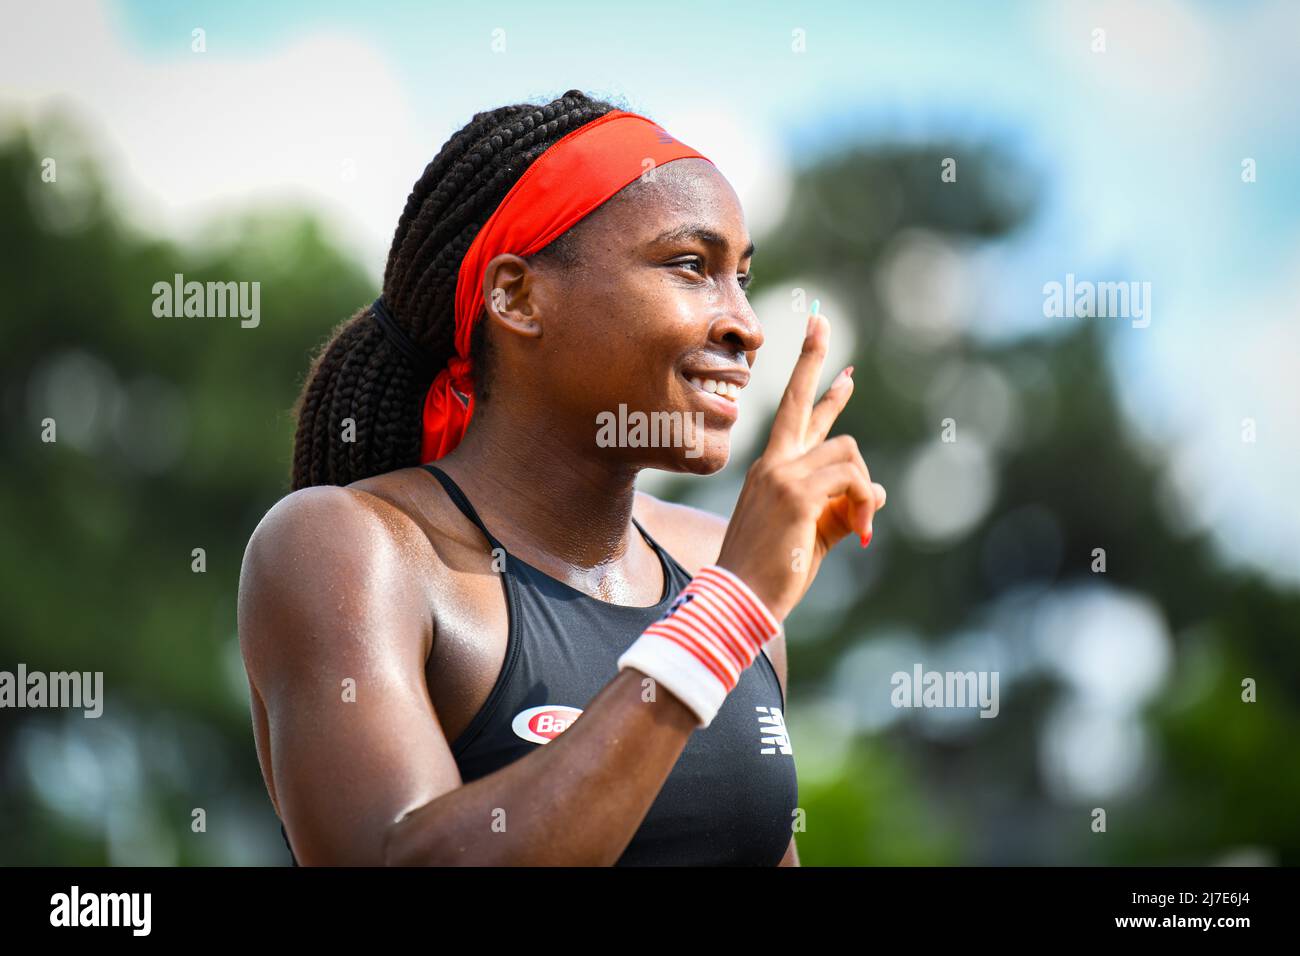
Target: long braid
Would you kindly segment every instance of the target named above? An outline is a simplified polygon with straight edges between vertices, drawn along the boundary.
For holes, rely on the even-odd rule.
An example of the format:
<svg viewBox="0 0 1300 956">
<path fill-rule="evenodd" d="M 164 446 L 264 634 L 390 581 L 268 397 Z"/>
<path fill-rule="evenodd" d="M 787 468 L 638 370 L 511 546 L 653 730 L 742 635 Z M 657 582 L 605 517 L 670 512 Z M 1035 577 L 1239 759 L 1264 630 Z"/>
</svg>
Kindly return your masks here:
<svg viewBox="0 0 1300 956">
<path fill-rule="evenodd" d="M 397 224 L 384 273 L 384 299 L 399 324 L 440 368 L 454 353 L 454 292 L 461 261 L 477 233 L 516 181 L 545 150 L 569 132 L 619 107 L 572 90 L 546 105 L 514 104 L 477 114 L 445 144 L 414 185 Z M 423 401 L 432 377 L 413 368 L 409 360 L 389 342 L 365 306 L 339 325 L 317 354 L 294 409 L 297 417 L 291 488 L 327 484 L 346 485 L 363 478 L 419 463 Z M 482 322 L 473 335 L 476 402 L 487 400 L 488 339 Z M 571 257 L 571 231 L 548 245 L 540 254 L 564 262 Z"/>
</svg>

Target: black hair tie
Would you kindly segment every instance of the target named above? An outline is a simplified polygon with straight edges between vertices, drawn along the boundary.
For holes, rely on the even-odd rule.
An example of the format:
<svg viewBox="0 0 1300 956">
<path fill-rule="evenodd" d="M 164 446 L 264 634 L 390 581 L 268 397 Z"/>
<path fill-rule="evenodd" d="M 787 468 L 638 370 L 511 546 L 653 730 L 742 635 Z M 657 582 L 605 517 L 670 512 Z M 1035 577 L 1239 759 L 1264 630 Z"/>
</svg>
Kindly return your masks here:
<svg viewBox="0 0 1300 956">
<path fill-rule="evenodd" d="M 410 362 L 415 369 L 430 378 L 434 377 L 438 370 L 434 360 L 412 340 L 403 328 L 399 325 L 385 306 L 381 296 L 373 302 L 371 310 L 386 339 L 396 347 Z"/>
</svg>

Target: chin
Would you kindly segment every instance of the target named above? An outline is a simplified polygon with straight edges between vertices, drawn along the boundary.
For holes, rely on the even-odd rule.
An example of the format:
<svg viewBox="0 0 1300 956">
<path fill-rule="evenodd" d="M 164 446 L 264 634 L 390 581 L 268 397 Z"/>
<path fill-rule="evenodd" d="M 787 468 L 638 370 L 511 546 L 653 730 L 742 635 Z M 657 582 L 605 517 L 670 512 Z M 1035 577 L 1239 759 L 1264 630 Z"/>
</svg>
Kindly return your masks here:
<svg viewBox="0 0 1300 956">
<path fill-rule="evenodd" d="M 669 469 L 699 475 L 711 475 L 722 469 L 728 463 L 730 455 L 730 429 L 709 429 L 699 436 L 700 440 L 691 446 L 671 449 L 673 453 L 673 461 Z"/>
</svg>

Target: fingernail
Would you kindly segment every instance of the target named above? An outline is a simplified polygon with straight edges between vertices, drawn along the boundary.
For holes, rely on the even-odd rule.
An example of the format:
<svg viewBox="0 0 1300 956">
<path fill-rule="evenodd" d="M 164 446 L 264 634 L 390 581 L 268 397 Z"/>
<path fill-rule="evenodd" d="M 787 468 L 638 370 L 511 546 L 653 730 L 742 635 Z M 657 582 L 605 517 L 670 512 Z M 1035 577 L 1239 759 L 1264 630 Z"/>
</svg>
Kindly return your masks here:
<svg viewBox="0 0 1300 956">
<path fill-rule="evenodd" d="M 820 299 L 814 299 L 811 308 L 811 314 L 815 316 L 818 314 L 820 305 Z"/>
<path fill-rule="evenodd" d="M 861 547 L 866 548 L 869 544 L 871 540 L 872 536 L 872 532 L 869 530 L 866 534 L 860 535 Z"/>
<path fill-rule="evenodd" d="M 843 374 L 848 377 L 852 376 L 854 370 L 854 366 L 850 365 L 845 369 Z"/>
</svg>

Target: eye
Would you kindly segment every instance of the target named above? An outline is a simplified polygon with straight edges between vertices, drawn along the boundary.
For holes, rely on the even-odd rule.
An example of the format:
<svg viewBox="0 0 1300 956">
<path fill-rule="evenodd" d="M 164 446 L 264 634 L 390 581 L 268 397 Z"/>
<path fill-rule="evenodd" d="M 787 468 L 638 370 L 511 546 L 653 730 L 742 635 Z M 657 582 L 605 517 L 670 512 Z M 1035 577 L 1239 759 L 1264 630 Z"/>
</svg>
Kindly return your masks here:
<svg viewBox="0 0 1300 956">
<path fill-rule="evenodd" d="M 698 270 L 696 274 L 702 274 L 704 267 L 704 260 L 700 257 L 696 256 L 692 256 L 686 259 L 675 261 L 669 264 L 670 267 L 679 268 L 689 268 L 693 270 Z M 753 279 L 752 272 L 738 277 L 738 282 L 742 290 L 747 294 Z"/>
</svg>

